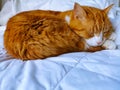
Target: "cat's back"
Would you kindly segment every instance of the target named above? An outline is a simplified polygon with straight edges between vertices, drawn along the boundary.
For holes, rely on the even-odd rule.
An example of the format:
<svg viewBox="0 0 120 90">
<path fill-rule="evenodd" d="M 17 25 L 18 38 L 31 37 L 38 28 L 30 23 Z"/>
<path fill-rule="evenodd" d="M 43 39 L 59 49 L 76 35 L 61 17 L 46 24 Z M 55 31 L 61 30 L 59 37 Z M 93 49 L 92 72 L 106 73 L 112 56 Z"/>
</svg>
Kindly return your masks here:
<svg viewBox="0 0 120 90">
<path fill-rule="evenodd" d="M 46 10 L 30 10 L 32 11 L 27 11 L 21 12 L 17 14 L 10 19 L 14 19 L 12 18 L 16 19 L 19 18 L 23 18 L 23 17 L 28 19 L 30 16 L 30 18 L 34 17 L 45 16 L 54 16 L 54 17 L 60 14 L 61 12 L 60 11 L 56 11 Z"/>
<path fill-rule="evenodd" d="M 47 17 L 48 19 L 49 17 L 56 18 L 60 18 L 56 16 L 58 15 L 62 12 L 55 11 L 45 10 L 30 10 L 32 11 L 27 11 L 21 12 L 15 15 L 8 20 L 7 27 L 11 27 L 16 26 L 13 24 L 19 25 L 17 24 L 21 25 L 19 24 L 24 25 L 28 24 L 27 25 L 33 24 L 33 23 L 38 21 L 39 20 Z"/>
</svg>

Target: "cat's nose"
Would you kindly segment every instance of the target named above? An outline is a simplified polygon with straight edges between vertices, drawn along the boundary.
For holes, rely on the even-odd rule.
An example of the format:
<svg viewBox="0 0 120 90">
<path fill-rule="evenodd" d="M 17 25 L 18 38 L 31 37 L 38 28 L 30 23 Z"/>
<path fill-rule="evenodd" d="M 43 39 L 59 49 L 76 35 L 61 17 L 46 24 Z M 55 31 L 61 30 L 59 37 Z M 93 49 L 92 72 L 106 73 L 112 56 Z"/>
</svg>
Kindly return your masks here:
<svg viewBox="0 0 120 90">
<path fill-rule="evenodd" d="M 101 45 L 103 43 L 101 42 L 97 42 L 98 45 Z"/>
</svg>

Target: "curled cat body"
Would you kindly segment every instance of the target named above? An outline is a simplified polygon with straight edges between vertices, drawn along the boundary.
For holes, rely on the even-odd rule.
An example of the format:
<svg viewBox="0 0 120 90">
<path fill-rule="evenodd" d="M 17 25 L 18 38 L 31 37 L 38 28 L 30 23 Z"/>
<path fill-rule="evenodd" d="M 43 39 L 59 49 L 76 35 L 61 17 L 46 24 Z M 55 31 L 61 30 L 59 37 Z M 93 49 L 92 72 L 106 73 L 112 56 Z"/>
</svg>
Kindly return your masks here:
<svg viewBox="0 0 120 90">
<path fill-rule="evenodd" d="M 64 11 L 64 12 L 55 11 L 51 11 L 37 10 L 22 12 L 16 15 L 9 19 L 4 35 L 4 46 L 8 54 L 16 58 L 18 58 L 24 60 L 43 59 L 48 57 L 55 56 L 66 53 L 71 52 L 87 51 L 92 52 L 101 50 L 105 49 L 114 49 L 116 45 L 111 46 L 108 48 L 109 42 L 110 44 L 113 40 L 110 41 L 109 38 L 114 34 L 114 30 L 110 21 L 107 15 L 109 11 L 112 7 L 112 5 L 111 5 L 106 8 L 102 10 L 97 8 L 85 6 L 82 6 L 77 3 L 75 3 L 73 10 Z"/>
</svg>

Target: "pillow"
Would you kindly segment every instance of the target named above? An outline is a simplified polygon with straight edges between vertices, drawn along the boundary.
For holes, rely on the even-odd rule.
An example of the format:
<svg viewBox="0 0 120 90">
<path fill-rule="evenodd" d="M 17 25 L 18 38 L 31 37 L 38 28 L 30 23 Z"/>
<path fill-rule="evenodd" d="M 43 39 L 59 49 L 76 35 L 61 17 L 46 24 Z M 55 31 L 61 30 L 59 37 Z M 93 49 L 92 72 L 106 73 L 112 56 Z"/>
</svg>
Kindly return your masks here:
<svg viewBox="0 0 120 90">
<path fill-rule="evenodd" d="M 20 12 L 23 11 L 38 9 L 48 10 L 52 10 L 63 11 L 68 10 L 73 8 L 74 2 L 78 2 L 79 4 L 84 5 L 92 6 L 103 9 L 104 8 L 111 4 L 112 2 L 113 4 L 113 0 L 7 0 L 7 1 L 4 5 L 0 13 L 0 25 L 6 25 L 6 23 L 11 16 L 15 15 L 15 14 Z M 109 17 L 114 18 L 116 12 L 115 8 L 113 11 L 112 9 L 109 15 Z"/>
</svg>

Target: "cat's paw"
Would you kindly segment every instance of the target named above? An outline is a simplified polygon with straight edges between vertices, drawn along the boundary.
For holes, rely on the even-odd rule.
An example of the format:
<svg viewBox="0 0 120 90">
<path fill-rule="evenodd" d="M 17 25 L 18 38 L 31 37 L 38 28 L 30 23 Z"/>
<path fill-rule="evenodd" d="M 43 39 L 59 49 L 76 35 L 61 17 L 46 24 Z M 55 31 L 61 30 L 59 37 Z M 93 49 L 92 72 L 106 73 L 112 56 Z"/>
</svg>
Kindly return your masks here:
<svg viewBox="0 0 120 90">
<path fill-rule="evenodd" d="M 114 31 L 109 38 L 111 40 L 115 40 L 117 35 L 116 34 Z"/>
<path fill-rule="evenodd" d="M 109 50 L 113 50 L 116 49 L 116 45 L 114 41 L 110 40 L 106 40 L 104 44 L 103 45 L 104 48 Z"/>
</svg>

